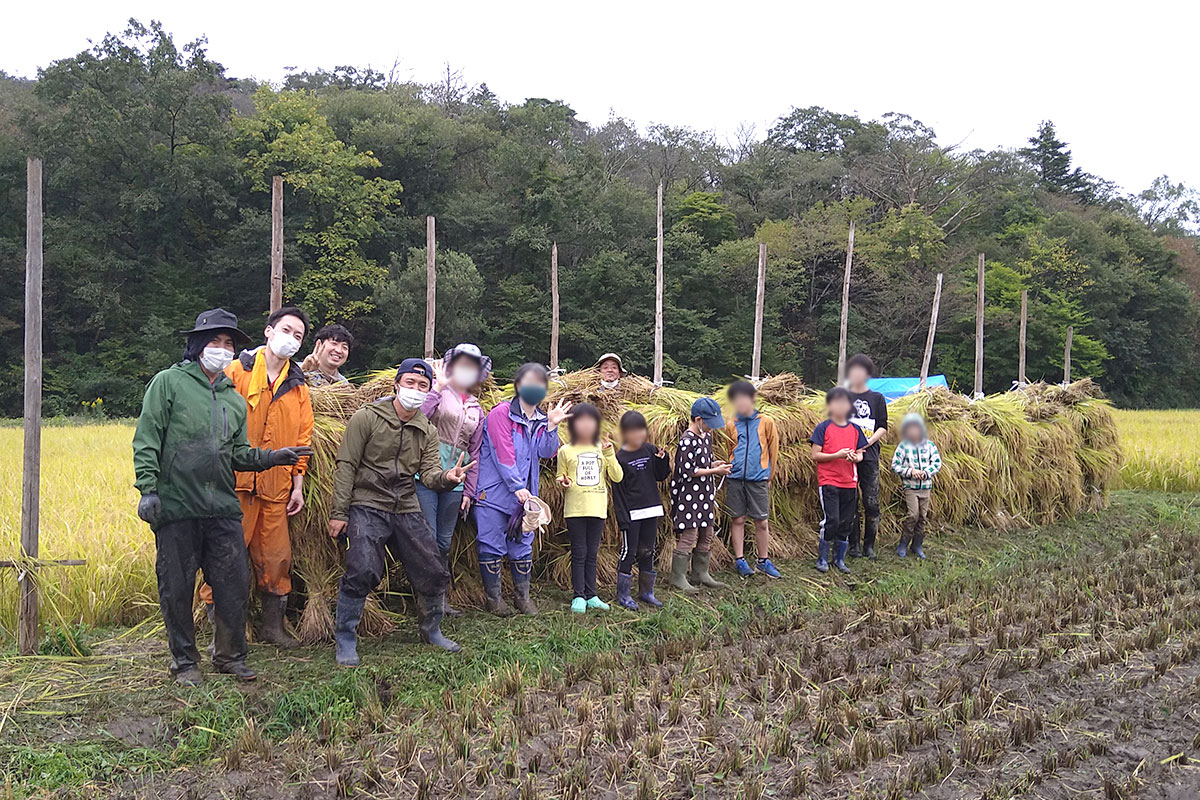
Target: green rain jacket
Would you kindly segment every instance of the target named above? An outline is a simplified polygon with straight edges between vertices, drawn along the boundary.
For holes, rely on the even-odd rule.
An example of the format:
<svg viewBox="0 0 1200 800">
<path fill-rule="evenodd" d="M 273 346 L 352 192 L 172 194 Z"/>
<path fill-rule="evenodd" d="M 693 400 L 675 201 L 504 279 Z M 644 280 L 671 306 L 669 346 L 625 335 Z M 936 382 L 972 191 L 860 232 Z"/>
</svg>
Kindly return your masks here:
<svg viewBox="0 0 1200 800">
<path fill-rule="evenodd" d="M 157 492 L 161 502 L 161 513 L 155 529 L 174 521 L 198 518 L 241 518 L 241 509 L 235 491 L 234 471 L 260 471 L 268 468 L 270 451 L 252 448 L 246 439 L 246 403 L 225 374 L 212 383 L 197 362 L 184 361 L 159 372 L 148 384 L 133 440 L 133 458 L 137 489 L 144 495 Z"/>
<path fill-rule="evenodd" d="M 420 474 L 423 485 L 436 491 L 455 489 L 456 484 L 445 479 L 440 454 L 437 430 L 424 414 L 417 412 L 407 423 L 399 418 L 389 397 L 364 406 L 354 413 L 347 424 L 337 456 L 331 519 L 347 521 L 350 505 L 363 506 L 390 513 L 410 513 L 421 512 L 414 485 L 414 476 Z"/>
</svg>

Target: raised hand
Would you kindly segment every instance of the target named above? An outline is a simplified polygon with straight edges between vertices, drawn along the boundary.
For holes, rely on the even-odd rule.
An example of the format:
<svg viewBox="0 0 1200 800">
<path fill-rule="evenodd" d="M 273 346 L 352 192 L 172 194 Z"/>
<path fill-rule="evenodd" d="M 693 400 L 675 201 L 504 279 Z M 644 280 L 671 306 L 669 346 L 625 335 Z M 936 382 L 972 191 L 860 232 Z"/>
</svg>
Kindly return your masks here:
<svg viewBox="0 0 1200 800">
<path fill-rule="evenodd" d="M 447 480 L 460 485 L 465 479 L 468 471 L 475 462 L 469 462 L 463 465 L 464 454 L 461 453 L 454 467 L 444 473 Z"/>
<path fill-rule="evenodd" d="M 614 443 L 606 436 L 600 440 L 600 445 L 601 449 L 606 455 L 610 453 L 614 450 Z"/>
<path fill-rule="evenodd" d="M 551 428 L 555 428 L 565 420 L 571 416 L 570 411 L 572 403 L 565 400 L 561 400 L 548 410 L 547 416 L 548 426 Z"/>
<path fill-rule="evenodd" d="M 449 384 L 448 372 L 444 360 L 438 360 L 433 362 L 432 366 L 434 370 L 434 378 L 433 387 L 434 391 L 440 391 Z"/>
</svg>

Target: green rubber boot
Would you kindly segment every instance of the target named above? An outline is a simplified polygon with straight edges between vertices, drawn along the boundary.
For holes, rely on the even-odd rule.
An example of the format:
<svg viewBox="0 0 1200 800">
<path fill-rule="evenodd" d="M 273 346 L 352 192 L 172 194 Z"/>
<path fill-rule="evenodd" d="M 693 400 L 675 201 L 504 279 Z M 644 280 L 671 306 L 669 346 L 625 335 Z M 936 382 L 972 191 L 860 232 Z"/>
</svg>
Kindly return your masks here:
<svg viewBox="0 0 1200 800">
<path fill-rule="evenodd" d="M 711 553 L 694 550 L 691 559 L 691 570 L 687 577 L 690 584 L 708 588 L 725 588 L 728 584 L 715 579 L 709 572 L 709 565 Z"/>
<path fill-rule="evenodd" d="M 698 587 L 694 586 L 688 581 L 687 574 L 691 559 L 691 554 L 676 551 L 673 555 L 671 569 L 670 585 L 675 588 L 685 593 L 694 594 L 699 592 Z"/>
</svg>

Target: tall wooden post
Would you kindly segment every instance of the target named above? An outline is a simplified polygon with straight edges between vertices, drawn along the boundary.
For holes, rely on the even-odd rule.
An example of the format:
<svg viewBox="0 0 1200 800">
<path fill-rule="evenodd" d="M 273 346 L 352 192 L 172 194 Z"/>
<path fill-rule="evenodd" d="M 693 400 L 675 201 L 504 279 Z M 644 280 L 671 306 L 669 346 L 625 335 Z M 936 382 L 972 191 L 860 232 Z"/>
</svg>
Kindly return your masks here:
<svg viewBox="0 0 1200 800">
<path fill-rule="evenodd" d="M 270 295 L 269 306 L 272 313 L 283 306 L 283 176 L 275 175 L 272 180 L 272 200 L 271 204 L 272 222 Z"/>
<path fill-rule="evenodd" d="M 1073 334 L 1074 330 L 1073 326 L 1069 326 L 1067 330 L 1066 336 L 1064 356 L 1064 385 L 1071 383 L 1071 354 L 1073 339 Z"/>
<path fill-rule="evenodd" d="M 755 319 L 754 326 L 751 374 L 752 380 L 757 381 L 761 376 L 761 357 L 765 299 L 765 282 L 767 247 L 765 243 L 759 243 Z"/>
<path fill-rule="evenodd" d="M 424 354 L 427 359 L 435 355 L 434 345 L 436 310 L 436 225 L 434 216 L 430 215 L 427 218 L 427 236 L 426 251 L 427 273 L 426 310 Z"/>
<path fill-rule="evenodd" d="M 558 368 L 559 350 L 560 320 L 559 281 L 558 266 L 558 252 L 557 243 L 553 242 L 551 253 L 551 283 L 552 305 L 552 317 L 549 365 L 552 371 Z"/>
<path fill-rule="evenodd" d="M 27 211 L 24 366 L 24 426 L 21 521 L 20 538 L 23 559 L 37 559 L 39 554 L 40 475 L 42 368 L 42 292 L 43 246 L 42 165 L 40 158 L 30 157 L 27 161 Z M 18 611 L 18 652 L 23 655 L 35 655 L 38 645 L 38 625 L 39 605 L 36 566 L 29 564 L 26 570 L 18 573 L 19 606 Z"/>
<path fill-rule="evenodd" d="M 837 381 L 840 385 L 845 380 L 845 370 L 847 343 L 850 279 L 851 274 L 855 233 L 855 221 L 851 219 L 849 225 L 848 243 L 846 256 L 842 295 L 837 376 Z"/>
<path fill-rule="evenodd" d="M 940 273 L 937 276 L 929 326 L 920 375 L 919 388 L 924 389 L 927 383 L 931 363 L 931 359 L 939 313 L 944 274 Z"/>
<path fill-rule="evenodd" d="M 663 221 L 663 185 L 661 181 L 658 186 L 657 201 L 656 279 L 655 308 L 654 347 L 653 382 L 661 387 L 663 380 L 663 302 L 664 284 L 663 261 L 664 240 Z"/>
<path fill-rule="evenodd" d="M 1020 387 L 1027 385 L 1026 369 L 1027 361 L 1027 350 L 1026 352 L 1028 309 L 1028 290 L 1022 290 L 1021 303 L 1019 333 L 1018 372 L 1017 382 Z"/>
<path fill-rule="evenodd" d="M 981 251 L 978 255 L 977 280 L 976 331 L 975 356 L 974 397 L 978 399 L 983 397 L 984 334 L 983 329 L 984 322 L 985 260 L 984 255 Z"/>
</svg>

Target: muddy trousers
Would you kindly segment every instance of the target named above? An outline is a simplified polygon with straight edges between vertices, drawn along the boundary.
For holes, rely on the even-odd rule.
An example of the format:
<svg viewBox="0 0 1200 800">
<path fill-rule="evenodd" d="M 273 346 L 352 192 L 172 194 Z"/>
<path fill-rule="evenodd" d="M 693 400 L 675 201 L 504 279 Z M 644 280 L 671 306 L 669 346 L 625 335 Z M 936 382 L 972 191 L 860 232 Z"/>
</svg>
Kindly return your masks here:
<svg viewBox="0 0 1200 800">
<path fill-rule="evenodd" d="M 862 548 L 873 548 L 876 542 L 877 532 L 881 516 L 879 492 L 880 494 L 880 468 L 879 461 L 864 460 L 856 466 L 859 484 L 858 492 L 861 496 L 864 519 L 862 529 Z M 851 551 L 859 549 L 859 523 L 855 519 L 849 540 Z"/>
<path fill-rule="evenodd" d="M 219 670 L 226 665 L 244 661 L 247 654 L 245 627 L 247 597 L 249 589 L 249 573 L 241 523 L 236 519 L 197 518 L 166 523 L 156 531 L 156 573 L 160 606 L 172 659 L 170 669 L 174 675 L 197 667 L 199 660 L 195 639 L 193 603 L 197 570 L 211 583 L 215 617 L 213 665 Z"/>
<path fill-rule="evenodd" d="M 345 572 L 340 580 L 339 589 L 347 598 L 364 599 L 379 585 L 386 573 L 386 558 L 389 548 L 402 563 L 415 595 L 441 596 L 449 586 L 449 573 L 444 559 L 438 549 L 434 533 L 421 513 L 390 513 L 363 506 L 351 506 L 347 530 L 348 544 L 345 559 Z"/>
<path fill-rule="evenodd" d="M 820 539 L 825 542 L 846 542 L 857 525 L 857 511 L 858 491 L 854 488 L 846 488 L 824 485 L 819 488 L 820 501 L 823 517 L 820 526 Z"/>
<path fill-rule="evenodd" d="M 597 557 L 605 522 L 605 518 L 591 517 L 573 517 L 565 519 L 570 545 L 570 556 L 572 575 L 572 585 L 574 597 L 588 599 L 597 595 Z"/>
<path fill-rule="evenodd" d="M 237 491 L 242 513 L 242 525 L 245 545 L 248 551 L 257 587 L 261 593 L 284 596 L 291 592 L 291 553 L 289 525 L 285 502 L 266 501 L 248 492 Z M 203 584 L 200 591 L 201 597 L 205 603 L 212 603 L 212 594 L 209 585 Z"/>
<path fill-rule="evenodd" d="M 631 574 L 635 560 L 641 573 L 650 573 L 655 571 L 655 560 L 657 549 L 657 533 L 660 517 L 638 520 L 633 520 L 621 530 L 621 540 L 618 558 L 618 574 Z"/>
</svg>

